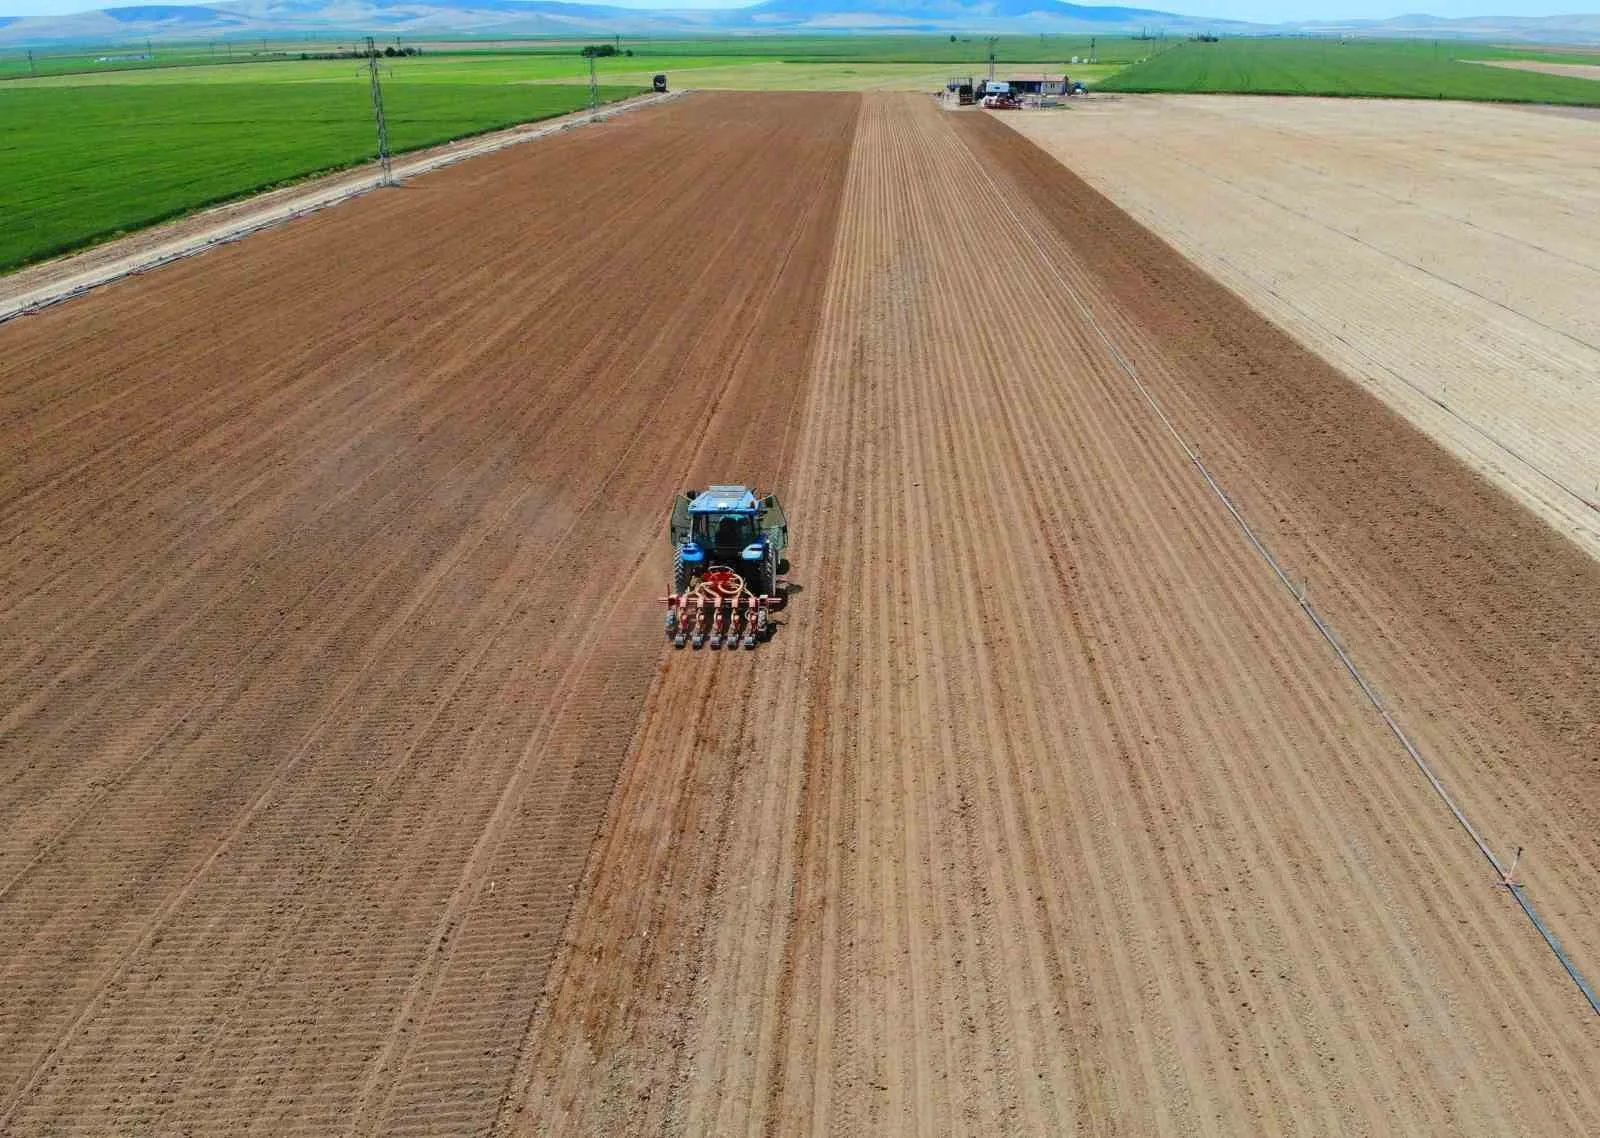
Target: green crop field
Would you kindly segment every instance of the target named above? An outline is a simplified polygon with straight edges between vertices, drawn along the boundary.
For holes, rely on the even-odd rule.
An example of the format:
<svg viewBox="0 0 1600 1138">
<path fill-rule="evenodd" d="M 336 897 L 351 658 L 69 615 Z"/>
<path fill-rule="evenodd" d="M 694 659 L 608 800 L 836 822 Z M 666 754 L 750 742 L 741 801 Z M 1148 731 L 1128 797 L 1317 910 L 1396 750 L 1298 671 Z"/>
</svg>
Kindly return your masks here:
<svg viewBox="0 0 1600 1138">
<path fill-rule="evenodd" d="M 742 89 L 828 90 L 939 87 L 953 75 L 986 75 L 986 59 L 908 62 L 876 59 L 783 59 L 761 55 L 645 53 L 642 49 L 634 57 L 599 58 L 596 70 L 603 83 L 648 87 L 652 74 L 666 72 L 675 86 Z M 13 87 L 100 87 L 342 83 L 357 75 L 363 65 L 353 60 L 295 60 L 65 74 L 0 85 L 0 94 Z M 512 53 L 435 52 L 418 57 L 384 60 L 384 74 L 409 83 L 494 85 L 544 83 L 587 83 L 588 66 L 569 45 L 561 55 L 540 52 Z M 1102 52 L 1100 64 L 1070 65 L 1071 51 L 1063 51 L 1067 59 L 1035 58 L 999 62 L 999 75 L 1010 69 L 1062 71 L 1089 79 L 1113 73 L 1124 63 L 1108 61 Z"/>
<path fill-rule="evenodd" d="M 804 82 L 807 65 L 946 65 L 972 71 L 986 66 L 988 45 L 984 37 L 838 35 L 832 36 L 732 37 L 689 40 L 662 40 L 619 37 L 613 43 L 633 55 L 599 58 L 601 75 L 784 64 Z M 126 45 L 91 52 L 27 53 L 12 50 L 0 53 L 0 79 L 35 79 L 76 85 L 91 82 L 130 83 L 238 82 L 268 76 L 287 83 L 303 79 L 307 67 L 346 74 L 348 61 L 303 61 L 299 55 L 351 50 L 354 44 L 325 41 L 255 41 L 249 46 L 221 41 L 212 44 Z M 578 54 L 583 41 L 493 41 L 483 45 L 462 41 L 421 41 L 422 54 L 385 63 L 445 82 L 511 82 L 527 80 L 587 79 L 587 62 Z M 997 36 L 994 55 L 1001 66 L 1049 64 L 1058 68 L 1071 58 L 1095 56 L 1103 66 L 1120 67 L 1148 55 L 1148 45 L 1124 38 L 1044 36 Z"/>
<path fill-rule="evenodd" d="M 354 49 L 355 44 L 321 39 L 127 45 L 0 55 L 0 272 L 213 203 L 373 157 L 375 146 L 364 63 L 355 58 L 301 58 Z M 1600 103 L 1600 82 L 1484 66 L 1485 61 L 1510 58 L 1593 63 L 1598 57 L 1411 41 L 1249 39 L 1165 44 L 1121 38 L 999 36 L 994 47 L 999 70 L 1066 71 L 1105 90 L 1249 92 Z M 596 61 L 607 100 L 631 93 L 664 70 L 676 85 L 748 89 L 934 88 L 952 76 L 985 74 L 989 45 L 985 37 L 933 35 L 838 35 L 612 40 L 619 54 Z M 585 103 L 588 62 L 579 54 L 583 40 L 405 41 L 422 53 L 382 61 L 392 148 L 397 152 L 578 108 Z"/>
<path fill-rule="evenodd" d="M 0 92 L 14 87 L 175 86 L 209 86 L 251 84 L 297 85 L 324 82 L 346 82 L 353 77 L 366 81 L 364 59 L 295 59 L 243 60 L 229 64 L 189 65 L 68 73 L 0 83 Z M 588 65 L 572 44 L 559 54 L 543 52 L 432 52 L 417 56 L 381 60 L 385 82 L 392 78 L 406 83 L 491 86 L 535 82 L 588 83 Z M 602 83 L 624 74 L 650 74 L 656 71 L 728 65 L 728 57 L 677 56 L 600 58 L 596 68 Z"/>
<path fill-rule="evenodd" d="M 313 173 L 362 162 L 376 156 L 376 142 L 367 81 L 350 62 L 340 78 L 308 83 L 154 84 L 111 86 L 0 85 L 0 270 L 17 267 L 134 228 Z M 387 82 L 385 102 L 391 148 L 397 152 L 577 109 L 587 105 L 587 87 Z M 607 101 L 633 93 L 636 87 L 605 87 Z"/>
<path fill-rule="evenodd" d="M 1428 98 L 1600 105 L 1600 81 L 1515 70 L 1485 65 L 1491 61 L 1526 59 L 1581 63 L 1585 56 L 1544 54 L 1453 42 L 1361 40 L 1232 38 L 1216 42 L 1182 41 L 1098 84 L 1100 90 L 1139 92 L 1193 92 Z"/>
<path fill-rule="evenodd" d="M 745 59 L 754 62 L 765 59 L 796 63 L 937 63 L 975 66 L 987 59 L 988 37 L 968 36 L 863 34 L 854 35 L 731 37 L 698 40 L 634 42 L 623 36 L 620 44 L 645 54 L 669 58 L 674 54 Z M 1026 63 L 1043 59 L 1059 63 L 1074 56 L 1086 57 L 1093 52 L 1102 62 L 1124 64 L 1146 55 L 1141 44 L 1131 39 L 1077 35 L 1004 35 L 995 37 L 995 58 L 1002 64 Z"/>
<path fill-rule="evenodd" d="M 214 203 L 374 157 L 375 141 L 364 60 L 301 58 L 354 50 L 355 43 L 320 39 L 124 45 L 0 55 L 0 272 Z M 673 40 L 613 39 L 618 55 L 596 60 L 607 100 L 631 94 L 664 70 L 677 86 L 765 89 L 935 88 L 956 74 L 984 74 L 989 46 L 984 37 L 918 36 L 748 37 Z M 396 152 L 576 109 L 586 103 L 589 66 L 578 41 L 404 41 L 422 53 L 381 61 L 391 145 Z M 1127 40 L 1066 36 L 1005 36 L 994 47 L 1001 68 L 1070 71 L 1090 80 L 1144 56 L 1149 45 Z M 1068 65 L 1095 52 L 1099 65 Z"/>
</svg>

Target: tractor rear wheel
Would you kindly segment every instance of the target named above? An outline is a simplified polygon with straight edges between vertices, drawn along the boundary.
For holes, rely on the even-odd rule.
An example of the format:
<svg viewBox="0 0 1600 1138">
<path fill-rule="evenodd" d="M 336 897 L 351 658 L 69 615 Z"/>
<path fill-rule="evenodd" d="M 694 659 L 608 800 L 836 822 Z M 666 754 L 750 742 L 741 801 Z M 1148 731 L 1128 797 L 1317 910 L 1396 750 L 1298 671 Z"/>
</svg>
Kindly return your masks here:
<svg viewBox="0 0 1600 1138">
<path fill-rule="evenodd" d="M 769 545 L 765 550 L 755 575 L 755 580 L 751 582 L 751 591 L 760 596 L 775 596 L 778 573 L 778 561 L 776 551 Z"/>
<path fill-rule="evenodd" d="M 681 550 L 675 552 L 674 561 L 674 595 L 682 595 L 687 591 L 691 576 L 691 570 L 684 562 Z"/>
</svg>

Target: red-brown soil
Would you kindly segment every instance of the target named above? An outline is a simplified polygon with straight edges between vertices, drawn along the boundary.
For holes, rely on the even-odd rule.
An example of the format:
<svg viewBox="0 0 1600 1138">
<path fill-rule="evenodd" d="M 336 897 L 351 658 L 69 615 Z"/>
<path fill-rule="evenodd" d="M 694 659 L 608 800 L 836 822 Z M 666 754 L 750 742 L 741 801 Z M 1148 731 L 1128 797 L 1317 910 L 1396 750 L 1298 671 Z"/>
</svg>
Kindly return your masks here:
<svg viewBox="0 0 1600 1138">
<path fill-rule="evenodd" d="M 766 481 L 781 465 L 799 408 L 856 105 L 852 96 L 767 96 L 656 108 L 435 174 L 0 329 L 0 597 L 0 992 L 0 1133 L 482 1132 L 496 1109 L 658 660 L 664 510 L 675 490 L 718 475 Z"/>
<path fill-rule="evenodd" d="M 1591 973 L 1597 968 L 1593 774 L 1580 760 L 1598 705 L 1581 646 L 1595 626 L 1594 567 L 1518 507 L 1191 269 L 1046 157 L 983 116 L 946 116 L 925 98 L 868 98 L 856 137 L 804 431 L 786 485 L 804 532 L 796 558 L 805 593 L 756 673 L 736 683 L 695 656 L 669 656 L 652 693 L 502 1130 L 519 1133 L 1584 1133 L 1600 1122 L 1600 1050 L 1591 1013 L 1438 798 L 1145 403 L 1095 329 L 1106 328 L 1270 535 L 1503 853 L 1529 833 L 1543 852 L 1528 887 Z M 1373 505 L 1349 502 L 1337 467 L 1356 459 Z M 1431 559 L 1465 561 L 1409 581 Z M 1484 674 L 1499 659 L 1526 675 Z"/>
<path fill-rule="evenodd" d="M 1582 554 L 1269 325 L 1004 126 L 915 97 L 697 96 L 433 175 L 0 329 L 0 632 L 12 646 L 0 682 L 0 1133 L 550 1133 L 1593 1133 L 1600 1129 L 1600 1042 L 1592 1015 L 1469 841 L 1119 366 L 1115 343 L 1322 609 L 1496 848 L 1528 844 L 1528 891 L 1592 977 L 1600 970 L 1594 769 L 1600 579 Z M 778 635 L 754 653 L 671 652 L 660 632 L 668 496 L 706 478 L 745 478 L 782 493 L 795 521 L 795 591 Z"/>
</svg>

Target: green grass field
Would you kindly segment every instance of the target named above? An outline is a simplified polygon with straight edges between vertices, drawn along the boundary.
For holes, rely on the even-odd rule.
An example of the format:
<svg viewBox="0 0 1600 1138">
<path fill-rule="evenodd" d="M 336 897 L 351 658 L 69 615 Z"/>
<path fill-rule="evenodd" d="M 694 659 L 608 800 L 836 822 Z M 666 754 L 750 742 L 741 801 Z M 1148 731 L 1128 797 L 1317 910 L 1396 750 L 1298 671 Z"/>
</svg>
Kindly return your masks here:
<svg viewBox="0 0 1600 1138">
<path fill-rule="evenodd" d="M 301 54 L 348 50 L 355 45 L 322 37 L 300 41 L 224 41 L 0 53 L 0 272 L 223 200 L 371 158 L 375 148 L 364 63 L 357 59 L 301 60 Z M 1475 60 L 1526 58 L 1600 63 L 1600 57 L 1408 41 L 1246 40 L 1168 45 L 1147 41 L 1076 36 L 1002 36 L 995 46 L 999 70 L 1066 71 L 1105 90 L 1250 92 L 1600 103 L 1600 82 L 1485 67 Z M 675 85 L 748 89 L 934 89 L 952 76 L 985 74 L 988 45 L 984 38 L 923 35 L 833 35 L 613 41 L 634 54 L 599 59 L 598 69 L 608 99 L 630 94 L 663 70 Z M 460 41 L 405 41 L 423 53 L 382 62 L 392 146 L 396 152 L 576 109 L 585 103 L 588 66 L 577 41 Z M 1094 51 L 1098 64 L 1070 64 Z"/>
<path fill-rule="evenodd" d="M 300 55 L 353 48 L 324 38 L 313 41 L 137 45 L 0 55 L 0 267 L 4 271 L 205 206 L 373 157 L 375 142 L 364 61 L 300 59 Z M 951 76 L 984 74 L 988 45 L 982 38 L 937 36 L 810 36 L 620 41 L 634 55 L 599 58 L 597 68 L 608 99 L 632 93 L 664 70 L 677 86 L 765 89 L 936 88 Z M 579 41 L 473 42 L 407 41 L 423 54 L 382 60 L 391 146 L 396 152 L 576 109 L 586 103 L 588 70 Z M 1074 56 L 1089 56 L 1088 37 L 1010 36 L 995 45 L 1001 69 L 1058 70 Z M 1149 45 L 1106 39 L 1095 46 L 1101 65 L 1068 69 L 1091 79 L 1141 57 Z"/>
<path fill-rule="evenodd" d="M 237 82 L 226 85 L 152 83 L 115 86 L 0 84 L 0 270 L 13 268 L 208 205 L 308 175 L 374 158 L 376 143 L 367 82 L 350 63 L 341 77 L 302 83 Z M 397 152 L 577 109 L 587 105 L 587 87 L 539 85 L 482 85 L 389 81 L 384 90 L 391 148 Z M 636 87 L 605 87 L 607 100 L 632 94 Z"/>
<path fill-rule="evenodd" d="M 1425 98 L 1600 105 L 1600 81 L 1484 66 L 1486 60 L 1536 59 L 1574 63 L 1593 61 L 1582 55 L 1557 55 L 1451 42 L 1413 41 L 1233 38 L 1211 43 L 1182 41 L 1098 84 L 1100 90 L 1139 92 L 1192 92 Z"/>
<path fill-rule="evenodd" d="M 953 78 L 986 76 L 986 65 L 937 63 L 833 63 L 774 61 L 747 63 L 743 61 L 676 70 L 670 73 L 682 85 L 706 89 L 755 90 L 892 90 L 937 91 Z M 996 75 L 1003 78 L 1011 71 L 1060 73 L 1063 69 L 1062 61 L 1021 61 L 998 66 Z M 1064 69 L 1074 78 L 1090 82 L 1116 72 L 1119 65 L 1102 63 L 1095 65 L 1067 63 Z"/>
<path fill-rule="evenodd" d="M 175 86 L 291 85 L 342 81 L 366 75 L 363 59 L 306 60 L 294 59 L 83 72 L 0 83 L 0 92 L 14 87 Z M 412 83 L 491 86 L 535 82 L 588 83 L 588 64 L 571 46 L 562 53 L 430 53 L 415 57 L 382 60 L 383 76 Z M 597 71 L 603 83 L 623 74 L 651 74 L 657 71 L 729 64 L 728 57 L 677 56 L 669 58 L 605 58 L 597 60 Z"/>
<path fill-rule="evenodd" d="M 766 64 L 950 64 L 973 70 L 986 62 L 987 42 L 981 37 L 869 35 L 726 37 L 682 41 L 623 37 L 617 43 L 635 56 L 598 60 L 601 71 L 668 71 L 703 67 Z M 194 44 L 120 45 L 92 50 L 35 51 L 32 59 L 17 49 L 0 52 L 0 80 L 38 78 L 81 83 L 97 77 L 120 83 L 143 78 L 159 82 L 189 82 L 172 72 L 190 68 L 215 72 L 243 69 L 248 74 L 286 63 L 301 65 L 300 54 L 352 48 L 353 44 L 320 38 L 306 41 L 280 40 Z M 420 65 L 446 82 L 454 74 L 466 81 L 482 81 L 498 74 L 503 80 L 587 78 L 587 63 L 578 55 L 583 40 L 490 41 L 482 44 L 469 40 L 401 41 L 423 47 L 423 55 L 397 62 Z M 1048 60 L 1058 67 L 1073 56 L 1087 57 L 1092 49 L 1090 36 L 1001 36 L 996 41 L 996 59 L 1002 66 Z M 1121 66 L 1147 55 L 1147 46 L 1131 40 L 1100 37 L 1093 50 L 1102 64 Z M 199 81 L 240 81 L 213 76 Z"/>
<path fill-rule="evenodd" d="M 935 89 L 955 75 L 986 75 L 985 60 L 903 62 L 878 60 L 780 59 L 760 55 L 702 54 L 665 55 L 639 53 L 632 57 L 598 59 L 596 68 L 602 83 L 648 87 L 652 74 L 665 71 L 676 86 L 762 90 Z M 66 74 L 0 85 L 0 94 L 17 87 L 58 87 L 62 88 L 345 83 L 362 72 L 359 60 L 293 60 Z M 439 53 L 383 61 L 384 75 L 410 83 L 436 85 L 587 84 L 587 63 L 569 49 L 563 53 Z M 1116 72 L 1124 63 L 1104 61 L 1096 65 L 1072 65 L 1056 58 L 1025 59 L 998 63 L 998 75 L 1009 70 L 1066 71 L 1089 80 Z"/>
</svg>

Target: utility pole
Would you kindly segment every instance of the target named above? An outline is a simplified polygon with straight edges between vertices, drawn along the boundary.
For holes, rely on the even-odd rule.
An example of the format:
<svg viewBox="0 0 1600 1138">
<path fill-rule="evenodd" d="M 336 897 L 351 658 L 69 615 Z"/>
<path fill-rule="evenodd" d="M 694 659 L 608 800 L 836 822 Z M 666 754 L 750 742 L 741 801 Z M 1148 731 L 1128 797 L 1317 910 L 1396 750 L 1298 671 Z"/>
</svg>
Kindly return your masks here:
<svg viewBox="0 0 1600 1138">
<path fill-rule="evenodd" d="M 595 53 L 590 53 L 589 58 L 589 99 L 591 114 L 597 112 L 599 104 L 599 96 Z"/>
<path fill-rule="evenodd" d="M 29 66 L 30 76 L 36 76 L 36 70 L 33 52 L 31 49 L 28 49 L 27 54 Z"/>
<path fill-rule="evenodd" d="M 366 41 L 372 100 L 378 139 L 379 154 L 382 170 L 380 185 L 394 185 L 381 89 L 379 59 L 373 38 L 367 36 Z"/>
<path fill-rule="evenodd" d="M 987 40 L 988 48 L 988 80 L 995 80 L 996 60 L 996 46 L 998 37 L 994 36 L 990 36 Z"/>
</svg>

